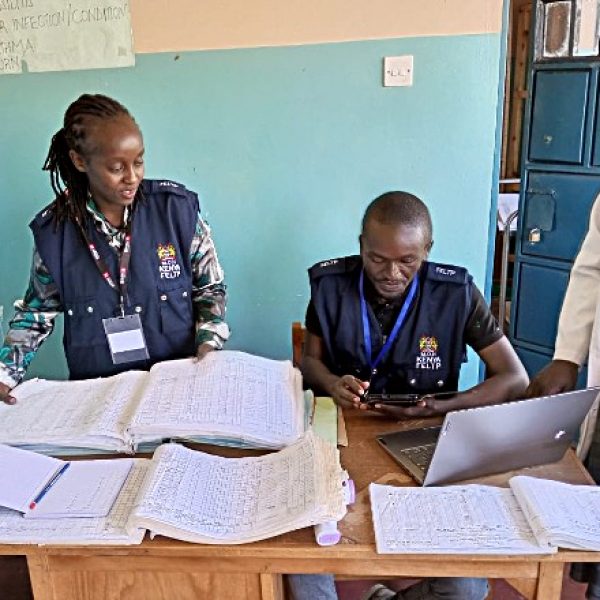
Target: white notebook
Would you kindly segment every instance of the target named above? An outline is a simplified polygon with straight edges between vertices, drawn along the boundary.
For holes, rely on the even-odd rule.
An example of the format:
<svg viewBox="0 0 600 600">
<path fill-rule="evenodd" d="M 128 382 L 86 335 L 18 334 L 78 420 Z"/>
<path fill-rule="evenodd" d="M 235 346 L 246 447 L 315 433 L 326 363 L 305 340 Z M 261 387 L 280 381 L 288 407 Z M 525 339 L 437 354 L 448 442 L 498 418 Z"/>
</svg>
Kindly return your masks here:
<svg viewBox="0 0 600 600">
<path fill-rule="evenodd" d="M 6 507 L 24 513 L 28 511 L 30 506 L 38 495 L 57 476 L 67 463 L 58 459 L 0 444 L 0 507 Z"/>
<path fill-rule="evenodd" d="M 61 475 L 40 500 L 36 501 L 35 506 L 30 505 L 25 514 L 25 518 L 61 518 L 104 517 L 108 515 L 128 476 L 133 464 L 133 459 L 129 458 L 122 459 L 90 460 L 72 461 Z"/>
<path fill-rule="evenodd" d="M 108 514 L 101 517 L 80 517 L 38 518 L 32 519 L 24 518 L 21 512 L 0 507 L 0 543 L 9 544 L 29 544 L 108 545 L 123 545 L 140 544 L 145 534 L 145 529 L 137 529 L 130 525 L 130 519 L 137 495 L 142 485 L 149 461 L 144 459 L 131 459 L 133 464 L 119 493 Z"/>
<path fill-rule="evenodd" d="M 104 517 L 109 513 L 128 475 L 133 463 L 132 459 L 65 461 L 17 448 L 0 445 L 0 506 L 18 511 L 28 518 L 59 518 Z"/>
</svg>

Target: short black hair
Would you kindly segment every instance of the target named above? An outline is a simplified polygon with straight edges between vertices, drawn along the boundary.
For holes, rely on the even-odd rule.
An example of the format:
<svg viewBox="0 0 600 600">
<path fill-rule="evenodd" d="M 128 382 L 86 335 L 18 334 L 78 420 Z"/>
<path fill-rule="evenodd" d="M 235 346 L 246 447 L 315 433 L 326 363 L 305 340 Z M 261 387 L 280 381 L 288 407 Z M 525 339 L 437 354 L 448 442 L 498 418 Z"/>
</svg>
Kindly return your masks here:
<svg viewBox="0 0 600 600">
<path fill-rule="evenodd" d="M 404 191 L 391 191 L 383 194 L 371 202 L 365 212 L 362 221 L 362 233 L 364 233 L 368 223 L 372 220 L 388 225 L 405 225 L 422 228 L 428 242 L 432 241 L 432 223 L 430 213 L 424 202 L 414 195 Z"/>
</svg>

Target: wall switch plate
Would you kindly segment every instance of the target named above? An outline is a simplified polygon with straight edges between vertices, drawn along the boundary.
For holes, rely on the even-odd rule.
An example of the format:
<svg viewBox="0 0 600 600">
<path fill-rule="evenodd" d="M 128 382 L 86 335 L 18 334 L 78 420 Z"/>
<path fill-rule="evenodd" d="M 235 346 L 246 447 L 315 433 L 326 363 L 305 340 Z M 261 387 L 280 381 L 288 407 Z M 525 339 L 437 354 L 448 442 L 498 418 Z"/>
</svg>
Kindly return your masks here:
<svg viewBox="0 0 600 600">
<path fill-rule="evenodd" d="M 413 86 L 413 55 L 406 55 L 404 56 L 384 57 L 384 86 Z"/>
</svg>

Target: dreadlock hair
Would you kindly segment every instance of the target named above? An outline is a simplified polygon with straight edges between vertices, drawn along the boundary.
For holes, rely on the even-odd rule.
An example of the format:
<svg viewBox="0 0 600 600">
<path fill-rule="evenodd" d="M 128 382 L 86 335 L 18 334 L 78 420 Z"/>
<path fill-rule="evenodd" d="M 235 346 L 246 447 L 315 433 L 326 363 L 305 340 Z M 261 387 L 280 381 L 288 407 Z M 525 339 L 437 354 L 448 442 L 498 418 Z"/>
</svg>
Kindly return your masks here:
<svg viewBox="0 0 600 600">
<path fill-rule="evenodd" d="M 86 174 L 77 170 L 69 155 L 69 151 L 73 150 L 83 155 L 90 149 L 86 147 L 89 138 L 88 127 L 92 119 L 111 119 L 124 115 L 135 121 L 127 109 L 114 99 L 100 94 L 83 94 L 67 108 L 64 117 L 63 127 L 53 136 L 43 170 L 49 171 L 52 188 L 55 194 L 55 200 L 52 207 L 56 224 L 68 219 L 84 224 L 86 216 L 86 205 L 88 197 L 88 179 Z"/>
<path fill-rule="evenodd" d="M 428 208 L 420 199 L 412 194 L 401 191 L 386 192 L 371 202 L 365 211 L 362 222 L 362 232 L 364 233 L 367 224 L 372 220 L 388 225 L 404 225 L 421 228 L 427 240 L 432 241 L 432 222 Z"/>
</svg>

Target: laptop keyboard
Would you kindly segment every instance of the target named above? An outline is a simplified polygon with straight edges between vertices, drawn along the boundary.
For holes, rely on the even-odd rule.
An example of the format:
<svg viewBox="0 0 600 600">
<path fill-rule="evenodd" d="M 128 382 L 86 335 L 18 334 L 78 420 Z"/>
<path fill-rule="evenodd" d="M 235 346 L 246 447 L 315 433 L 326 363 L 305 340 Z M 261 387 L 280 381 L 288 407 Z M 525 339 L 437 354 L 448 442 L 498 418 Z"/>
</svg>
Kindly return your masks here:
<svg viewBox="0 0 600 600">
<path fill-rule="evenodd" d="M 429 444 L 427 445 L 419 446 L 411 448 L 406 448 L 400 451 L 400 453 L 411 460 L 415 465 L 424 470 L 426 470 L 432 458 L 435 448 L 435 444 Z"/>
</svg>

